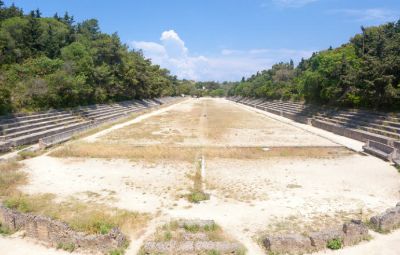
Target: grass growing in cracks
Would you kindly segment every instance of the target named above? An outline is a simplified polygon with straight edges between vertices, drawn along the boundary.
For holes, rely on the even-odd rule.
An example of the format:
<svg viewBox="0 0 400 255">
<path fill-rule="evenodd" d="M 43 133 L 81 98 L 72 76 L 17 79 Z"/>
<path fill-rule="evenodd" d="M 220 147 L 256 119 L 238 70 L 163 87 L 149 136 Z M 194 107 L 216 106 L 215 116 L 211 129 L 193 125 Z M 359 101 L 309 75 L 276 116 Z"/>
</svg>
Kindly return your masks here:
<svg viewBox="0 0 400 255">
<path fill-rule="evenodd" d="M 203 189 L 203 184 L 202 169 L 204 162 L 204 158 L 200 159 L 196 162 L 196 170 L 194 176 L 192 176 L 193 182 L 193 188 L 190 194 L 187 195 L 188 200 L 193 203 L 199 203 L 202 201 L 208 200 L 210 199 L 210 195 L 204 192 Z"/>
</svg>

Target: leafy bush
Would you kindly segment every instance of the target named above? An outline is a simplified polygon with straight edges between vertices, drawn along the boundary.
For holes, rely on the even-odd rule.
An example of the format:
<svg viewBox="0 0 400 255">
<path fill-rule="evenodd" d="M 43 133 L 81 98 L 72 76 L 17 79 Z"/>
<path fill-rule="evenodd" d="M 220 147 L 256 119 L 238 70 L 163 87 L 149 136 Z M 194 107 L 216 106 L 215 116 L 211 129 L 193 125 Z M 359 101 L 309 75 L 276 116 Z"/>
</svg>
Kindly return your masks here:
<svg viewBox="0 0 400 255">
<path fill-rule="evenodd" d="M 328 241 L 327 246 L 327 248 L 334 250 L 337 250 L 342 248 L 342 240 L 337 238 L 335 239 L 331 239 L 333 240 Z"/>
</svg>

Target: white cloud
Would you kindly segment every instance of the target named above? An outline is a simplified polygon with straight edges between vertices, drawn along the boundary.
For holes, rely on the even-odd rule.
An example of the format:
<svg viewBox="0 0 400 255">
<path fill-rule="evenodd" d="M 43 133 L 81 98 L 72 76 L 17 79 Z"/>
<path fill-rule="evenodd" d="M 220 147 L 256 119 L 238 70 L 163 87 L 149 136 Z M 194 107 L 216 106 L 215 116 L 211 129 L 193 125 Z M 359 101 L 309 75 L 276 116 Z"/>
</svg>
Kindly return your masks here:
<svg viewBox="0 0 400 255">
<path fill-rule="evenodd" d="M 351 18 L 356 21 L 373 21 L 384 22 L 397 20 L 400 13 L 397 11 L 387 9 L 383 8 L 373 8 L 369 9 L 342 9 L 334 10 L 330 11 L 330 13 L 337 14 L 342 14 Z"/>
<path fill-rule="evenodd" d="M 223 49 L 219 54 L 207 56 L 202 56 L 192 55 L 184 42 L 174 30 L 170 30 L 162 33 L 160 42 L 150 42 L 136 41 L 132 42 L 132 46 L 136 49 L 142 49 L 145 56 L 151 59 L 154 63 L 170 70 L 172 74 L 176 75 L 181 78 L 196 80 L 205 80 L 230 81 L 239 80 L 244 76 L 249 76 L 261 70 L 269 68 L 274 64 L 281 61 L 288 61 L 292 59 L 296 62 L 303 58 L 311 56 L 312 51 L 285 49 L 255 49 L 247 50 Z"/>
<path fill-rule="evenodd" d="M 317 0 L 272 0 L 273 3 L 277 6 L 283 8 L 297 8 L 302 7 L 311 3 L 319 1 Z M 265 6 L 265 4 L 262 4 L 262 6 Z"/>
</svg>

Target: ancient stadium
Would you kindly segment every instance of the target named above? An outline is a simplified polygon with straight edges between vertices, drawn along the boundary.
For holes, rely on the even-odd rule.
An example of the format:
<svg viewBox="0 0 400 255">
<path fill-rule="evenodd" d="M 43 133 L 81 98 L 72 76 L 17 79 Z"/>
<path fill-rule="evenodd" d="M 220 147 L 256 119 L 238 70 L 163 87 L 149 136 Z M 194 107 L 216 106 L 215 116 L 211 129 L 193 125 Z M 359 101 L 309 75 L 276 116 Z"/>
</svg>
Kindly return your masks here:
<svg viewBox="0 0 400 255">
<path fill-rule="evenodd" d="M 400 255 L 400 0 L 365 1 L 287 0 L 136 0 L 99 1 L 43 0 L 0 0 L 0 255 L 396 255 Z"/>
<path fill-rule="evenodd" d="M 10 238 L 0 238 L 0 254 L 6 254 L 10 250 L 19 250 L 20 254 L 62 254 L 71 251 L 77 254 L 118 252 L 123 250 L 126 254 L 345 254 L 336 251 L 326 252 L 327 247 L 341 245 L 346 254 L 379 254 L 367 252 L 375 250 L 383 251 L 387 254 L 395 254 L 400 235 L 395 229 L 400 223 L 399 188 L 399 173 L 391 162 L 396 162 L 399 144 L 388 130 L 389 125 L 395 130 L 400 118 L 374 112 L 336 111 L 324 111 L 298 104 L 240 98 L 191 98 L 187 97 L 125 102 L 120 104 L 100 105 L 77 109 L 75 113 L 59 111 L 3 118 L 1 124 L 7 142 L 20 145 L 36 139 L 40 143 L 2 155 L 4 167 L 18 168 L 27 179 L 18 185 L 19 196 L 6 201 L 0 209 L 1 226 L 17 233 Z M 359 129 L 351 128 L 341 122 L 359 122 Z M 374 116 L 374 121 L 365 122 L 365 118 Z M 19 161 L 6 161 L 13 158 Z"/>
</svg>

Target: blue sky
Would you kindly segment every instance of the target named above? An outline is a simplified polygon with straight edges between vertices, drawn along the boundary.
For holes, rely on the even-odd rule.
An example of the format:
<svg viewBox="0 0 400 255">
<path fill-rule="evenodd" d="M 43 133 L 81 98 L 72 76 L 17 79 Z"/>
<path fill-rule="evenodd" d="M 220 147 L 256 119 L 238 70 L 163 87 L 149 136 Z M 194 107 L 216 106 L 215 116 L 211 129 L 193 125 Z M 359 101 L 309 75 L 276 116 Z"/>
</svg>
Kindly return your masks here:
<svg viewBox="0 0 400 255">
<path fill-rule="evenodd" d="M 117 32 L 123 41 L 131 47 L 143 49 L 145 56 L 152 59 L 154 63 L 169 69 L 180 78 L 200 80 L 237 80 L 244 76 L 249 76 L 257 71 L 269 68 L 276 62 L 293 60 L 298 61 L 303 57 L 308 57 L 315 51 L 338 46 L 348 41 L 354 34 L 359 32 L 361 25 L 368 26 L 381 24 L 390 21 L 397 21 L 400 17 L 400 0 L 394 0 L 192 0 L 116 0 L 112 1 L 100 0 L 96 1 L 82 0 L 5 0 L 6 4 L 14 3 L 26 11 L 39 8 L 45 16 L 51 16 L 56 12 L 62 14 L 67 11 L 74 16 L 77 21 L 94 18 L 99 20 L 102 31 L 109 33 Z"/>
</svg>

